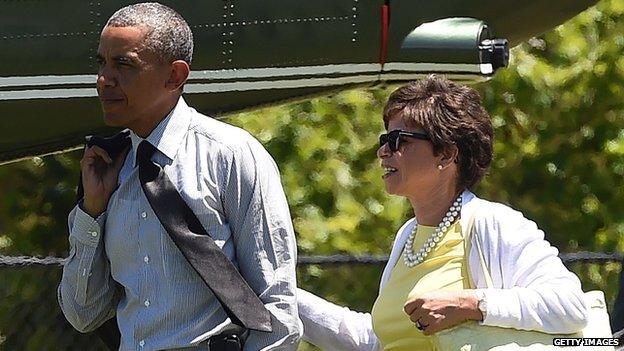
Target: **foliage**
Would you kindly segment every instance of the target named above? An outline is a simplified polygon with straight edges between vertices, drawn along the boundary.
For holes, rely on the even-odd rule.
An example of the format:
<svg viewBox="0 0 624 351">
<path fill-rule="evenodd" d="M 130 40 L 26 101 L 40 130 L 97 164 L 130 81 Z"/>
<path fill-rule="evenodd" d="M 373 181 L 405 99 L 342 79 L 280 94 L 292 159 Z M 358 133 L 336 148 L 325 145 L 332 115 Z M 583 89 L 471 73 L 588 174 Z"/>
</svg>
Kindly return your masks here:
<svg viewBox="0 0 624 351">
<path fill-rule="evenodd" d="M 596 7 L 589 9 L 567 24 L 513 50 L 512 69 L 503 70 L 490 84 L 482 86 L 485 103 L 496 125 L 496 159 L 489 178 L 482 188 L 490 197 L 511 203 L 536 220 L 548 234 L 550 240 L 564 251 L 589 250 L 606 251 L 623 250 L 624 219 L 621 215 L 624 211 L 622 179 L 624 172 L 624 106 L 622 100 L 624 89 L 624 60 L 621 54 L 624 47 L 624 7 L 622 1 L 603 1 Z"/>
<path fill-rule="evenodd" d="M 624 167 L 624 3 L 620 0 L 604 0 L 571 21 L 514 49 L 510 68 L 501 71 L 489 82 L 476 85 L 495 124 L 495 159 L 489 175 L 476 191 L 483 197 L 510 204 L 538 223 L 552 243 L 564 252 L 586 251 L 624 251 L 624 208 L 622 179 Z M 242 126 L 258 138 L 275 158 L 280 168 L 298 238 L 299 254 L 385 254 L 389 252 L 394 233 L 411 214 L 406 200 L 385 194 L 381 180 L 381 169 L 375 155 L 378 134 L 382 132 L 381 110 L 391 88 L 370 90 L 355 90 L 287 106 L 270 108 L 226 118 L 228 122 Z M 0 254 L 28 255 L 67 254 L 66 216 L 73 204 L 80 152 L 31 160 L 0 167 Z M 0 309 L 0 346 L 4 335 L 7 344 L 26 350 L 43 350 L 41 340 L 60 340 L 55 334 L 59 311 L 42 310 L 43 315 L 27 321 L 41 326 L 35 330 L 21 328 L 26 321 L 15 323 L 10 319 L 21 309 L 40 310 L 42 303 L 55 304 L 53 293 L 34 293 L 29 279 L 49 288 L 57 284 L 58 274 L 33 273 L 29 270 L 2 270 L 0 291 L 3 302 Z M 302 287 L 359 310 L 369 310 L 376 295 L 380 272 L 379 267 L 338 267 L 323 269 L 317 265 L 298 269 Z M 586 288 L 604 289 L 609 299 L 614 299 L 619 265 L 574 265 Z"/>
<path fill-rule="evenodd" d="M 78 177 L 80 153 L 74 152 L 66 154 L 34 159 L 0 167 L 0 191 L 2 198 L 0 205 L 0 254 L 42 255 L 55 254 L 60 254 L 66 249 L 67 215 L 75 203 L 75 189 Z"/>
<path fill-rule="evenodd" d="M 0 305 L 0 350 L 14 351 L 23 350 L 41 351 L 76 350 L 106 350 L 105 346 L 93 335 L 77 333 L 70 325 L 60 311 L 56 297 L 56 288 L 61 276 L 61 271 L 59 267 L 30 267 L 18 269 L 1 269 L 0 274 L 3 282 L 0 286 L 0 295 L 2 299 Z"/>
</svg>

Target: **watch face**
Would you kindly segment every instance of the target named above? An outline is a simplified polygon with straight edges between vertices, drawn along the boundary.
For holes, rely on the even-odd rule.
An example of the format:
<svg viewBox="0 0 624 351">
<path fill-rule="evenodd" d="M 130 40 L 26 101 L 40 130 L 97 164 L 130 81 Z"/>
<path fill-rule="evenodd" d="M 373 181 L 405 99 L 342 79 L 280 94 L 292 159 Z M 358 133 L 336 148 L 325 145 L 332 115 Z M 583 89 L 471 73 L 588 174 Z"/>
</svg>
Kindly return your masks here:
<svg viewBox="0 0 624 351">
<path fill-rule="evenodd" d="M 482 292 L 476 294 L 479 300 L 478 303 L 477 307 L 481 312 L 483 316 L 483 321 L 486 317 L 487 307 L 485 298 L 485 294 Z"/>
</svg>

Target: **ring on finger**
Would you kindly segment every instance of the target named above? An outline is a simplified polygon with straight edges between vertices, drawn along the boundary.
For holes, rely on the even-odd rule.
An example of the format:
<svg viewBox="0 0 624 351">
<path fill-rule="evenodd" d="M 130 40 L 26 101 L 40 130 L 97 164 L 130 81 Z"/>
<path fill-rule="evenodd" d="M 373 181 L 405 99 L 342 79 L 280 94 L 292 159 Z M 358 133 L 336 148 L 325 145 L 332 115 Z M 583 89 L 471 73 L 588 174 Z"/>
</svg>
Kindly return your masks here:
<svg viewBox="0 0 624 351">
<path fill-rule="evenodd" d="M 425 325 L 420 322 L 420 319 L 418 319 L 415 323 L 416 328 L 421 331 L 425 331 L 423 330 L 429 325 Z"/>
</svg>

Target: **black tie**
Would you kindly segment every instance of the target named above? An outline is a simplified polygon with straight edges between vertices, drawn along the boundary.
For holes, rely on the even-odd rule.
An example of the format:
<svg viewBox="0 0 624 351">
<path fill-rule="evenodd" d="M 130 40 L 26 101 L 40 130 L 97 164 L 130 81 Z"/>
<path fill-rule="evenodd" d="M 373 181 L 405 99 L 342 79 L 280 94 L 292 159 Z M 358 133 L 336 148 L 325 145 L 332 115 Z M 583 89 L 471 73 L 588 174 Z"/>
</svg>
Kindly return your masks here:
<svg viewBox="0 0 624 351">
<path fill-rule="evenodd" d="M 272 332 L 270 314 L 258 297 L 245 281 L 233 264 L 216 244 L 208 234 L 193 212 L 188 206 L 161 167 L 150 159 L 157 149 L 147 141 L 142 141 L 139 145 L 137 153 L 137 161 L 139 168 L 139 178 L 145 194 L 153 210 L 173 241 L 193 268 L 212 291 L 234 323 L 239 323 L 248 329 L 268 332 Z"/>
</svg>

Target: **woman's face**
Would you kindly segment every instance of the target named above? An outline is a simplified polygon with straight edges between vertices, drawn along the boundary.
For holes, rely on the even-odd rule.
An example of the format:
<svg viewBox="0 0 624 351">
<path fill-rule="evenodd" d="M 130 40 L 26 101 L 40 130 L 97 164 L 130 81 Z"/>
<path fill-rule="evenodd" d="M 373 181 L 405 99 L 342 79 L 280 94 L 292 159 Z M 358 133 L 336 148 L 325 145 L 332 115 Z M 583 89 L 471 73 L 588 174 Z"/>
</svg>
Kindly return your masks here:
<svg viewBox="0 0 624 351">
<path fill-rule="evenodd" d="M 381 145 L 377 151 L 377 155 L 381 160 L 381 165 L 384 170 L 383 178 L 387 192 L 391 194 L 403 196 L 410 198 L 419 194 L 423 194 L 427 193 L 433 189 L 438 180 L 440 172 L 437 167 L 440 156 L 434 156 L 433 147 L 431 141 L 408 137 L 401 137 L 398 151 L 392 152 L 388 144 Z M 405 123 L 399 112 L 389 122 L 387 131 L 399 130 L 409 132 L 416 132 L 425 133 L 421 128 L 408 127 Z"/>
</svg>

